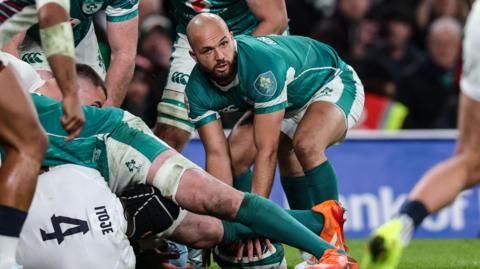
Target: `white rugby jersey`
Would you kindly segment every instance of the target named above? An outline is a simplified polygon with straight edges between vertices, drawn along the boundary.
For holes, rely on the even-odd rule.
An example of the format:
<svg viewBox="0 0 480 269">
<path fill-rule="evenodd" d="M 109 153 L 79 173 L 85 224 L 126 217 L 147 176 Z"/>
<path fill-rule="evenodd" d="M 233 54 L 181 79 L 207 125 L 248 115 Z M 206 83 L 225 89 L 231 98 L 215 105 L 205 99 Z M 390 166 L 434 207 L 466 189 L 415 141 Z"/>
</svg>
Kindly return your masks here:
<svg viewBox="0 0 480 269">
<path fill-rule="evenodd" d="M 0 0 L 0 49 L 7 44 L 14 35 L 20 32 L 26 31 L 29 27 L 38 22 L 38 19 L 36 11 L 36 0 Z"/>
<path fill-rule="evenodd" d="M 22 230 L 17 251 L 17 262 L 26 269 L 31 268 L 67 269 L 106 268 L 118 269 L 122 268 L 135 268 L 135 256 L 126 235 L 127 224 L 120 201 L 110 190 L 98 171 L 93 169 L 75 165 L 68 164 L 55 167 L 39 176 L 35 194 L 25 223 Z"/>
</svg>

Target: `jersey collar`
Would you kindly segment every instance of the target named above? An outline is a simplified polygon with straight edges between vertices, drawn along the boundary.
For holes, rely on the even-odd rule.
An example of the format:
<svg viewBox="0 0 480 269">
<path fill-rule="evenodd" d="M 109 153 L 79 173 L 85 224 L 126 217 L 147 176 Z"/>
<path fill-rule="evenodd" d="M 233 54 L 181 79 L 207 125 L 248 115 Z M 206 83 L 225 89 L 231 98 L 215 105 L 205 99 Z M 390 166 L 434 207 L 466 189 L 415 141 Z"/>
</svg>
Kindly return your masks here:
<svg viewBox="0 0 480 269">
<path fill-rule="evenodd" d="M 239 85 L 239 84 L 238 71 L 234 79 L 228 84 L 224 86 L 219 85 L 218 83 L 212 80 L 212 83 L 219 89 L 224 92 L 226 92 L 230 90 L 232 88 Z"/>
</svg>

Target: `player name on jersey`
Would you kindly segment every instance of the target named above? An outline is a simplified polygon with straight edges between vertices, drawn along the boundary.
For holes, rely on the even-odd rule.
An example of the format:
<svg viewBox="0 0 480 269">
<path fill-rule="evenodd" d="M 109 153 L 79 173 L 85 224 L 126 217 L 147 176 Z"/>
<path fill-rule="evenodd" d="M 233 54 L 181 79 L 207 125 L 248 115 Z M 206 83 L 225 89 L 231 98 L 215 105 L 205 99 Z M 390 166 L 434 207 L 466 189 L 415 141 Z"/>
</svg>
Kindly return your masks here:
<svg viewBox="0 0 480 269">
<path fill-rule="evenodd" d="M 103 235 L 113 232 L 112 224 L 110 220 L 110 217 L 107 211 L 105 206 L 101 206 L 99 207 L 95 207 L 95 212 L 100 222 L 100 226 Z"/>
</svg>

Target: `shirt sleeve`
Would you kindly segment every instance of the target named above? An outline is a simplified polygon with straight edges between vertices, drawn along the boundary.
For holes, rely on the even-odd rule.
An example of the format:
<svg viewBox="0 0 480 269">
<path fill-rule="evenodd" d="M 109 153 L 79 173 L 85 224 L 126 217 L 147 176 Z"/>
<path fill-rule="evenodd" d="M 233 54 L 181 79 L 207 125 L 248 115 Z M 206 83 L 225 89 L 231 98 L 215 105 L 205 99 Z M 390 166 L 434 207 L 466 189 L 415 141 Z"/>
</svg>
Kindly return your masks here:
<svg viewBox="0 0 480 269">
<path fill-rule="evenodd" d="M 106 9 L 107 21 L 112 22 L 122 22 L 127 21 L 138 16 L 138 8 L 139 0 L 112 0 L 109 4 Z"/>
<path fill-rule="evenodd" d="M 198 80 L 201 80 L 200 74 L 194 70 L 191 74 L 185 92 L 185 104 L 186 104 L 190 121 L 195 125 L 195 129 L 200 127 L 221 118 L 218 112 L 214 110 L 212 105 L 214 100 L 207 91 L 205 83 L 202 83 Z"/>
</svg>

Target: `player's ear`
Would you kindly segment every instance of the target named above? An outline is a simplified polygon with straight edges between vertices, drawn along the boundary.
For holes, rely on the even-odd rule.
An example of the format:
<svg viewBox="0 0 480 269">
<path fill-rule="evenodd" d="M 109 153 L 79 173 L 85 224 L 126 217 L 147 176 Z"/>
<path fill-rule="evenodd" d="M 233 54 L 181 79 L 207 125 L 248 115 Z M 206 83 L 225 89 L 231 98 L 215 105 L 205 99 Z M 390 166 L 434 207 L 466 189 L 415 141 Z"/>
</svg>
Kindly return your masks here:
<svg viewBox="0 0 480 269">
<path fill-rule="evenodd" d="M 189 50 L 189 52 L 190 56 L 194 59 L 196 63 L 198 63 L 197 58 L 195 52 L 192 51 L 194 50 Z"/>
</svg>

